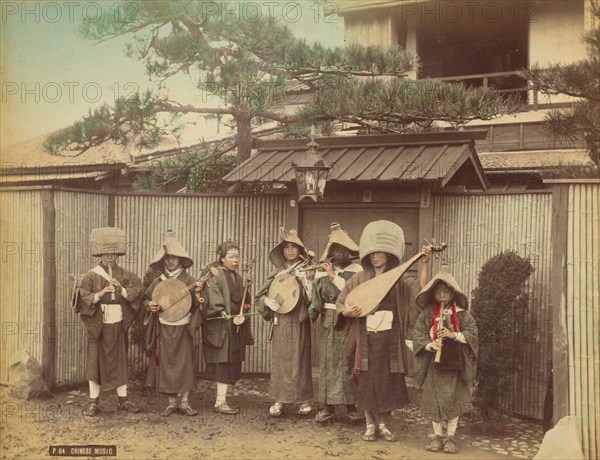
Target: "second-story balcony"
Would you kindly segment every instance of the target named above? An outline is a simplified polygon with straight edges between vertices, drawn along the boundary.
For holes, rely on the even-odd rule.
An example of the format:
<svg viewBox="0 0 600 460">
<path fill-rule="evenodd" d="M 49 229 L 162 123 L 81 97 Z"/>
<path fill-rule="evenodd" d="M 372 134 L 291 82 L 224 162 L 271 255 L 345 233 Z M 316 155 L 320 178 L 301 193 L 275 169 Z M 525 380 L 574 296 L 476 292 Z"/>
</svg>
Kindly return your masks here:
<svg viewBox="0 0 600 460">
<path fill-rule="evenodd" d="M 433 79 L 449 83 L 463 84 L 468 87 L 479 87 L 488 88 L 507 97 L 516 97 L 521 104 L 523 111 L 536 111 L 540 109 L 568 107 L 573 102 L 557 101 L 553 102 L 551 98 L 544 94 L 540 93 L 539 89 L 534 83 L 529 81 L 518 71 L 508 71 L 504 72 L 499 72 L 476 74 L 449 76 L 434 78 Z"/>
</svg>

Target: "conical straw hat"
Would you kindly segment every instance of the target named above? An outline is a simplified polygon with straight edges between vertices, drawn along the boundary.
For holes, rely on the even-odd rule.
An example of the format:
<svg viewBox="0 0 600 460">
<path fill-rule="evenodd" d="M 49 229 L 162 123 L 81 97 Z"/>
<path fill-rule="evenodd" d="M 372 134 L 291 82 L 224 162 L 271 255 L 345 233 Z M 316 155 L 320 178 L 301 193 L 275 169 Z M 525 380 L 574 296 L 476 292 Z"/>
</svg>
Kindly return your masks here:
<svg viewBox="0 0 600 460">
<path fill-rule="evenodd" d="M 459 306 L 464 309 L 467 309 L 468 303 L 466 295 L 462 291 L 457 281 L 449 271 L 448 266 L 444 265 L 441 269 L 426 285 L 417 296 L 416 301 L 419 306 L 426 307 L 435 303 L 433 292 L 435 285 L 441 282 L 443 282 L 449 286 L 454 292 L 453 301 Z"/>
<path fill-rule="evenodd" d="M 346 248 L 350 251 L 350 258 L 357 258 L 359 254 L 359 247 L 341 227 L 339 223 L 335 222 L 330 225 L 331 231 L 328 242 L 320 259 L 321 262 L 325 261 L 328 257 L 332 257 L 329 253 L 330 248 L 334 244 L 338 244 Z"/>
<path fill-rule="evenodd" d="M 188 253 L 177 239 L 173 230 L 168 230 L 165 236 L 165 239 L 162 247 L 158 250 L 150 264 L 150 266 L 155 266 L 162 263 L 162 259 L 166 254 L 179 257 L 180 261 L 180 265 L 184 268 L 188 268 L 193 265 L 193 261 Z M 161 268 L 160 266 L 155 268 Z"/>
<path fill-rule="evenodd" d="M 298 236 L 296 230 L 286 230 L 282 227 L 280 230 L 280 235 L 281 241 L 270 251 L 269 256 L 272 263 L 277 267 L 283 267 L 287 263 L 283 252 L 283 248 L 286 243 L 293 243 L 298 245 L 301 249 L 300 256 L 308 259 L 308 253 L 306 248 Z"/>
</svg>

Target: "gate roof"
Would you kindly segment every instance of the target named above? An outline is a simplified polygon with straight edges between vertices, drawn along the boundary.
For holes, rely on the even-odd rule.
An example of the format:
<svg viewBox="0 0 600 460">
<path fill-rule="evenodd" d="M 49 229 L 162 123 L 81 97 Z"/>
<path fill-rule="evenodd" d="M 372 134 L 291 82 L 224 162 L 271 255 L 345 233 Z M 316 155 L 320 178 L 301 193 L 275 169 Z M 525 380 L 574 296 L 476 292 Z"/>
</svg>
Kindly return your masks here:
<svg viewBox="0 0 600 460">
<path fill-rule="evenodd" d="M 447 185 L 465 185 L 471 188 L 488 189 L 488 182 L 474 146 L 474 140 L 485 138 L 487 131 L 462 131 L 458 132 L 423 133 L 404 135 L 349 136 L 316 138 L 317 152 L 331 167 L 327 182 L 351 183 L 362 182 L 392 183 L 405 182 L 437 182 L 443 187 Z M 228 182 L 271 182 L 288 183 L 295 180 L 292 162 L 299 162 L 307 149 L 307 138 L 287 140 L 254 140 L 253 144 L 254 154 L 246 161 L 237 167 L 223 179 Z"/>
</svg>

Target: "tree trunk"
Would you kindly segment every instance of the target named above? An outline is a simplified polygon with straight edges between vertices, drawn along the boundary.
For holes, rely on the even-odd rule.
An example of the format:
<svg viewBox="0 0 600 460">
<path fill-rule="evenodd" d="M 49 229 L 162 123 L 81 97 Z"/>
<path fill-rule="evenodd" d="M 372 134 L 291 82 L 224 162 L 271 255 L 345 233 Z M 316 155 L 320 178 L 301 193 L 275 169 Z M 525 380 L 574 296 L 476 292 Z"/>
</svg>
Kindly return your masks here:
<svg viewBox="0 0 600 460">
<path fill-rule="evenodd" d="M 246 160 L 250 158 L 252 146 L 251 116 L 246 113 L 238 113 L 233 114 L 236 124 L 236 139 L 237 147 L 236 166 L 238 166 Z M 227 188 L 228 193 L 240 193 L 242 190 L 242 185 L 239 181 Z"/>
<path fill-rule="evenodd" d="M 252 119 L 250 115 L 244 113 L 233 115 L 236 122 L 237 135 L 236 133 L 237 149 L 236 165 L 239 165 L 251 157 L 252 139 L 251 123 Z"/>
</svg>

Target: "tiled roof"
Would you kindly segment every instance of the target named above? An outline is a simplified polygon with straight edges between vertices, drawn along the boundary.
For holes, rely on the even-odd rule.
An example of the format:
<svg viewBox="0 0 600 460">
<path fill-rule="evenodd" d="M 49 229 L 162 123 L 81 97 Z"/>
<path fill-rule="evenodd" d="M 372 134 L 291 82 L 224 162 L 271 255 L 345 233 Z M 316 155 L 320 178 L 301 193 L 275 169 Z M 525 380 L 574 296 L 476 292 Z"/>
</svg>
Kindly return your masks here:
<svg viewBox="0 0 600 460">
<path fill-rule="evenodd" d="M 64 151 L 59 155 L 53 155 L 44 149 L 43 144 L 48 135 L 42 135 L 19 143 L 1 147 L 0 153 L 0 164 L 3 173 L 14 167 L 19 168 L 38 168 L 42 166 L 63 167 L 69 167 L 87 165 L 105 165 L 126 164 L 131 162 L 137 157 L 178 147 L 177 141 L 173 138 L 165 137 L 159 147 L 147 150 L 140 150 L 134 145 L 124 146 L 107 141 L 97 146 L 92 147 L 82 153 L 71 151 Z"/>
<path fill-rule="evenodd" d="M 433 133 L 406 135 L 360 136 L 317 138 L 317 152 L 330 167 L 328 182 L 439 182 L 444 187 L 459 170 L 472 181 L 469 185 L 485 189 L 487 184 L 482 168 L 474 148 L 473 139 L 485 136 L 485 132 L 467 131 L 450 133 Z M 296 139 L 292 140 L 256 141 L 253 146 L 257 152 L 248 160 L 239 166 L 223 179 L 230 182 L 290 182 L 295 179 L 292 163 L 300 160 L 307 150 L 307 139 Z"/>
<path fill-rule="evenodd" d="M 545 169 L 560 166 L 570 165 L 583 166 L 593 165 L 586 150 L 582 149 L 556 150 L 519 151 L 511 152 L 494 152 L 480 153 L 479 156 L 482 165 L 486 172 L 507 171 L 532 170 Z"/>
</svg>

